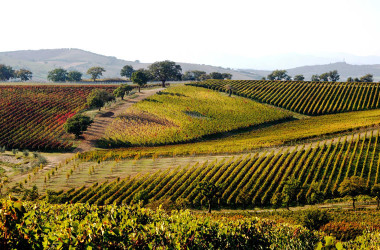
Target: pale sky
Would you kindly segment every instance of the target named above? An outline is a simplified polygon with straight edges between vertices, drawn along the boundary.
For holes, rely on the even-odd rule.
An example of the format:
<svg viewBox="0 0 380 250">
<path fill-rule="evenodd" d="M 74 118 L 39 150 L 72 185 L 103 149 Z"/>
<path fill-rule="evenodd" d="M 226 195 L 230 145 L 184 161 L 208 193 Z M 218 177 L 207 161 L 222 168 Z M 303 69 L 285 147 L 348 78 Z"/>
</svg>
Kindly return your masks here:
<svg viewBox="0 0 380 250">
<path fill-rule="evenodd" d="M 67 0 L 63 1 L 45 0 L 5 0 L 1 2 L 0 21 L 2 25 L 1 30 L 0 51 L 8 51 L 32 49 L 77 48 L 126 60 L 139 60 L 143 62 L 152 62 L 166 59 L 181 62 L 201 63 L 231 67 L 245 67 L 238 62 L 228 63 L 231 58 L 251 58 L 288 53 L 318 55 L 322 53 L 346 53 L 363 56 L 370 55 L 380 56 L 380 0 L 228 0 L 149 0 L 129 1 Z"/>
</svg>

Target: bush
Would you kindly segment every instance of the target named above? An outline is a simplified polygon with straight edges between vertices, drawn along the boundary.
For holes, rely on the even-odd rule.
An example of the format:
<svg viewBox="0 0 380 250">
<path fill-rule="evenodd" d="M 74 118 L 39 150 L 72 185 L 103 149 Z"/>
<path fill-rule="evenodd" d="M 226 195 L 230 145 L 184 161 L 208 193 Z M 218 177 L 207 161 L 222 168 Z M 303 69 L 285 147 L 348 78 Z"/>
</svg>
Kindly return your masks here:
<svg viewBox="0 0 380 250">
<path fill-rule="evenodd" d="M 331 218 L 327 212 L 326 210 L 314 209 L 309 209 L 311 210 L 306 210 L 300 215 L 299 220 L 300 224 L 302 225 L 310 230 L 317 230 L 321 228 L 323 226 L 330 222 Z"/>
<path fill-rule="evenodd" d="M 355 239 L 357 236 L 362 235 L 364 230 L 366 230 L 366 226 L 360 223 L 356 222 L 349 222 L 341 221 L 337 222 L 333 221 L 335 222 L 330 222 L 320 228 L 320 230 L 326 233 L 335 237 L 339 240 L 343 241 L 347 241 Z"/>
</svg>

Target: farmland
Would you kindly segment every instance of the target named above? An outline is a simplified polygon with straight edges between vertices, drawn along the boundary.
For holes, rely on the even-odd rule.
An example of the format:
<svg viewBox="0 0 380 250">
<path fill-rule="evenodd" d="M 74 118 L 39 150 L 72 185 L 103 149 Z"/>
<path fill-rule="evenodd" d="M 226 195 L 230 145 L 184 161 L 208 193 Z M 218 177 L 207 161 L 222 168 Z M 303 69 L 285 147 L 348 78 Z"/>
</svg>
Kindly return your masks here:
<svg viewBox="0 0 380 250">
<path fill-rule="evenodd" d="M 1 129 L 0 138 L 0 145 L 10 149 L 52 150 L 70 150 L 72 147 L 72 143 L 69 139 L 70 137 L 63 131 L 63 125 L 69 117 L 71 117 L 81 110 L 85 108 L 87 95 L 95 88 L 102 88 L 111 91 L 116 87 L 108 86 L 42 86 L 0 86 L 0 105 L 2 108 L 0 110 L 0 125 Z"/>
<path fill-rule="evenodd" d="M 203 82 L 193 83 L 191 85 L 203 87 L 225 92 L 226 86 L 230 86 L 235 94 L 253 99 L 262 102 L 267 103 L 303 114 L 310 115 L 319 115 L 342 112 L 354 111 L 378 108 L 380 107 L 380 85 L 377 83 L 347 83 L 315 82 L 277 81 L 238 81 L 208 80 Z"/>
<path fill-rule="evenodd" d="M 197 140 L 209 135 L 220 134 L 239 129 L 256 126 L 266 123 L 273 123 L 280 120 L 288 120 L 293 117 L 290 112 L 263 105 L 259 103 L 243 98 L 236 97 L 232 98 L 213 91 L 203 89 L 194 87 L 181 86 L 172 88 L 158 93 L 154 96 L 140 102 L 114 120 L 113 124 L 107 128 L 102 144 L 114 146 L 144 146 L 161 145 L 192 141 Z"/>
<path fill-rule="evenodd" d="M 73 86 L 0 86 L 1 101 L 4 107 L 0 112 L 2 130 L 0 136 L 1 156 L 1 193 L 29 201 L 36 191 L 39 201 L 23 203 L 27 220 L 14 222 L 28 224 L 29 230 L 13 232 L 16 238 L 33 233 L 33 220 L 52 220 L 61 222 L 47 225 L 40 242 L 33 243 L 56 248 L 56 239 L 60 238 L 62 246 L 73 244 L 94 244 L 86 237 L 101 227 L 116 240 L 107 241 L 95 232 L 90 236 L 108 247 L 134 246 L 146 243 L 161 235 L 167 244 L 183 245 L 204 235 L 187 235 L 180 224 L 188 228 L 219 228 L 229 237 L 230 229 L 258 226 L 261 232 L 269 225 L 269 230 L 284 233 L 282 240 L 271 238 L 266 233 L 257 235 L 273 248 L 290 244 L 316 245 L 326 235 L 334 235 L 347 244 L 360 244 L 353 238 L 336 232 L 346 230 L 349 235 L 360 236 L 363 230 L 369 230 L 368 236 L 374 243 L 379 225 L 374 222 L 375 213 L 363 217 L 372 227 L 355 222 L 355 214 L 334 213 L 334 219 L 316 231 L 278 223 L 279 216 L 262 212 L 262 219 L 253 220 L 251 212 L 255 209 L 276 208 L 318 204 L 326 200 L 349 199 L 340 193 L 339 188 L 346 179 L 354 176 L 362 178 L 367 206 L 374 206 L 374 198 L 370 194 L 371 188 L 380 183 L 380 142 L 379 138 L 380 110 L 378 106 L 378 85 L 363 83 L 334 83 L 259 81 L 222 81 L 210 80 L 190 85 L 173 86 L 134 104 L 123 111 L 105 107 L 100 113 L 96 108 L 86 113 L 98 117 L 109 114 L 107 125 L 94 123 L 89 133 L 104 133 L 97 149 L 74 154 L 75 140 L 62 130 L 66 119 L 87 109 L 86 98 L 93 88 L 102 88 L 112 93 L 116 86 L 89 85 Z M 205 183 L 218 187 L 217 197 L 211 203 L 200 186 Z M 65 211 L 81 221 L 69 222 L 76 234 L 68 235 L 64 225 L 67 221 L 66 213 L 56 211 Z M 229 209 L 228 213 L 218 212 L 210 218 L 199 211 L 209 204 L 213 209 Z M 297 192 L 292 199 L 287 198 L 285 191 L 290 181 L 299 182 Z M 192 214 L 181 211 L 174 215 L 152 210 L 162 205 L 167 209 L 191 209 Z M 64 160 L 59 162 L 61 153 L 29 153 L 22 148 L 34 151 L 64 150 L 70 152 Z M 140 228 L 145 232 L 144 236 L 132 230 L 117 226 L 121 221 Z M 2 208 L 14 211 L 20 202 L 1 201 Z M 285 212 L 279 220 L 295 224 L 300 223 Z M 289 237 L 296 231 L 309 237 L 310 241 L 304 239 Z M 160 234 L 150 233 L 154 223 L 162 225 Z M 171 238 L 173 226 L 177 233 L 183 232 L 182 236 Z M 233 244 L 215 237 L 216 244 Z M 149 220 L 140 225 L 134 218 Z M 133 100 L 133 96 L 126 96 L 123 103 Z M 42 212 L 33 212 L 31 207 L 38 207 Z M 84 210 L 91 217 L 80 217 Z M 230 89 L 234 90 L 232 97 L 225 92 Z M 245 234 L 235 229 L 234 236 Z M 118 101 L 114 108 L 124 106 Z M 123 242 L 127 234 L 131 241 Z"/>
<path fill-rule="evenodd" d="M 198 182 L 205 182 L 223 185 L 222 195 L 219 199 L 219 204 L 228 207 L 243 207 L 270 206 L 273 198 L 280 194 L 288 177 L 298 179 L 304 188 L 297 196 L 298 203 L 304 204 L 311 202 L 312 194 L 318 189 L 325 198 L 337 197 L 339 184 L 347 177 L 358 176 L 364 178 L 368 189 L 380 182 L 380 147 L 379 134 L 371 134 L 350 140 L 345 137 L 339 138 L 336 143 L 322 143 L 316 147 L 306 147 L 301 145 L 297 148 L 274 151 L 269 151 L 260 155 L 258 153 L 250 155 L 217 160 L 174 168 L 164 169 L 151 173 L 147 173 L 121 180 L 99 184 L 86 188 L 72 189 L 60 195 L 61 202 L 87 202 L 99 205 L 110 204 L 129 204 L 134 202 L 134 197 L 141 192 L 145 192 L 144 202 L 153 202 L 169 200 L 174 203 L 179 200 L 190 206 L 199 207 L 206 202 L 197 188 Z M 117 169 L 118 162 L 114 162 L 114 168 Z M 314 184 L 317 188 L 313 189 Z"/>
</svg>

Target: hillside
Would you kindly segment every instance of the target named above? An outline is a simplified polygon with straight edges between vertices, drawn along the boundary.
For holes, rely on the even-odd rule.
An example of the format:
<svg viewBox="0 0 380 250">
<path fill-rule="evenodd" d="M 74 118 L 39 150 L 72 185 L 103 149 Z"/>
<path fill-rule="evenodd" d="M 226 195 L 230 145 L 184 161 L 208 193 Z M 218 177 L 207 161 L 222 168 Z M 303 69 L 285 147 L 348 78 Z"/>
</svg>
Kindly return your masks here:
<svg viewBox="0 0 380 250">
<path fill-rule="evenodd" d="M 112 56 L 106 56 L 78 49 L 46 49 L 44 50 L 27 50 L 7 52 L 0 52 L 0 64 L 6 64 L 16 69 L 23 68 L 27 68 L 33 72 L 33 81 L 46 81 L 48 71 L 58 67 L 61 67 L 68 70 L 76 70 L 85 73 L 89 67 L 97 66 L 105 67 L 106 71 L 104 77 L 120 77 L 120 69 L 125 65 L 132 65 L 135 69 L 146 68 L 151 64 L 149 63 L 141 63 L 138 61 L 130 61 L 122 60 Z M 190 70 L 201 70 L 208 73 L 213 72 L 230 73 L 233 75 L 233 79 L 260 79 L 261 77 L 253 73 L 240 72 L 233 70 L 209 65 L 184 63 L 178 63 L 181 65 L 183 72 Z"/>
<path fill-rule="evenodd" d="M 306 80 L 310 80 L 312 75 L 316 74 L 320 75 L 320 74 L 334 70 L 337 70 L 340 75 L 340 80 L 345 81 L 348 77 L 359 78 L 364 75 L 369 74 L 373 74 L 375 82 L 380 80 L 380 64 L 368 65 L 354 65 L 343 62 L 337 62 L 339 63 L 334 63 L 319 65 L 305 66 L 288 69 L 286 70 L 290 76 L 294 76 L 300 74 L 304 75 Z M 272 72 L 269 70 L 242 69 L 239 71 L 249 74 L 249 73 L 264 76 L 266 76 Z"/>
</svg>

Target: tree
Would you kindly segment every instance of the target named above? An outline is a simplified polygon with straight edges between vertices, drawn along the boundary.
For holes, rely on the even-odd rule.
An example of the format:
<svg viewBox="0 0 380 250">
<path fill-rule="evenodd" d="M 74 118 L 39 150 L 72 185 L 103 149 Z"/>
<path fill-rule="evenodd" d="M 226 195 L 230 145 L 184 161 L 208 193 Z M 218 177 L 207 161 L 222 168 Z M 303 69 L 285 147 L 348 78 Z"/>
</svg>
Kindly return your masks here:
<svg viewBox="0 0 380 250">
<path fill-rule="evenodd" d="M 192 70 L 194 71 L 186 71 L 183 76 L 182 79 L 185 80 L 190 80 L 192 81 L 197 80 L 199 81 L 200 79 L 201 81 L 200 76 L 207 73 L 204 71 Z"/>
<path fill-rule="evenodd" d="M 302 75 L 295 75 L 294 77 L 294 81 L 304 81 L 305 77 Z"/>
<path fill-rule="evenodd" d="M 228 84 L 224 87 L 226 88 L 226 92 L 229 93 L 229 97 L 231 97 L 233 90 L 232 86 L 229 84 Z"/>
<path fill-rule="evenodd" d="M 222 73 L 223 79 L 226 79 L 231 80 L 232 78 L 232 74 L 228 73 Z"/>
<path fill-rule="evenodd" d="M 141 71 L 137 71 L 132 73 L 131 79 L 133 83 L 138 84 L 139 88 L 138 86 L 139 93 L 141 88 L 142 87 L 147 83 L 148 79 L 147 75 L 143 72 Z"/>
<path fill-rule="evenodd" d="M 168 60 L 164 61 L 156 62 L 152 64 L 148 67 L 148 68 L 154 78 L 161 81 L 162 83 L 162 87 L 165 87 L 165 82 L 170 79 L 180 79 L 182 75 L 181 73 L 182 69 L 180 65 L 174 64 L 176 63 L 171 61 Z"/>
<path fill-rule="evenodd" d="M 90 118 L 90 117 L 79 114 L 77 114 L 72 117 L 67 119 L 66 123 L 64 124 L 64 128 L 67 133 L 71 133 L 74 134 L 76 139 L 79 139 L 79 137 L 83 132 L 87 130 L 88 126 L 90 126 L 93 122 Z"/>
<path fill-rule="evenodd" d="M 354 81 L 355 82 L 360 82 L 360 79 L 359 78 L 355 78 Z"/>
<path fill-rule="evenodd" d="M 340 79 L 340 75 L 338 74 L 337 70 L 332 70 L 334 71 L 330 71 L 329 74 L 328 72 L 329 78 L 332 82 L 336 82 Z"/>
<path fill-rule="evenodd" d="M 204 80 L 210 79 L 210 75 L 206 74 L 203 74 L 199 76 L 199 80 L 203 81 Z"/>
<path fill-rule="evenodd" d="M 67 81 L 74 82 L 78 82 L 82 80 L 82 73 L 78 71 L 74 71 L 76 70 L 68 72 L 67 77 Z"/>
<path fill-rule="evenodd" d="M 124 97 L 124 96 L 130 92 L 133 88 L 132 86 L 126 84 L 122 84 L 116 89 L 115 89 L 113 93 L 115 97 L 121 97 L 122 101 Z"/>
<path fill-rule="evenodd" d="M 316 82 L 320 81 L 320 79 L 319 75 L 315 74 L 317 75 L 312 75 L 311 80 L 311 81 L 315 81 Z"/>
<path fill-rule="evenodd" d="M 133 72 L 135 71 L 131 65 L 126 65 L 121 69 L 120 74 L 120 75 L 126 77 L 130 79 L 132 75 Z"/>
<path fill-rule="evenodd" d="M 290 76 L 288 75 L 286 70 L 276 70 L 274 71 L 270 74 L 267 76 L 268 80 L 283 80 L 287 81 L 290 80 Z"/>
<path fill-rule="evenodd" d="M 373 82 L 373 75 L 371 74 L 367 74 L 363 76 L 360 78 L 361 83 L 362 82 Z"/>
<path fill-rule="evenodd" d="M 32 77 L 32 72 L 28 70 L 24 69 L 20 69 L 15 72 L 16 77 L 21 79 L 21 81 L 27 81 L 31 79 Z"/>
<path fill-rule="evenodd" d="M 301 182 L 297 179 L 293 177 L 289 177 L 285 182 L 284 187 L 282 192 L 283 198 L 284 203 L 285 201 L 286 207 L 289 210 L 290 203 L 293 201 L 297 201 L 297 195 L 302 188 L 301 186 Z"/>
<path fill-rule="evenodd" d="M 66 81 L 67 77 L 67 73 L 68 74 L 66 70 L 61 68 L 57 68 L 48 72 L 48 74 L 47 79 L 54 82 L 62 82 Z"/>
<path fill-rule="evenodd" d="M 102 76 L 102 73 L 106 71 L 103 67 L 92 67 L 88 69 L 87 74 L 91 75 L 91 79 L 94 81 L 101 76 Z"/>
<path fill-rule="evenodd" d="M 366 189 L 366 181 L 362 178 L 358 176 L 352 176 L 349 178 L 345 178 L 340 185 L 338 189 L 338 192 L 343 196 L 348 196 L 352 197 L 352 202 L 353 208 L 355 211 L 355 206 L 356 196 L 362 194 L 364 194 Z"/>
<path fill-rule="evenodd" d="M 217 72 L 212 72 L 209 74 L 211 79 L 224 79 L 223 75 L 221 73 Z"/>
<path fill-rule="evenodd" d="M 347 82 L 352 83 L 350 82 L 354 82 L 354 79 L 352 77 L 348 77 L 346 81 Z"/>
<path fill-rule="evenodd" d="M 324 73 L 320 75 L 319 76 L 320 81 L 324 81 L 325 82 L 329 81 L 329 73 Z"/>
<path fill-rule="evenodd" d="M 106 102 L 109 102 L 115 100 L 115 97 L 111 94 L 104 90 L 96 89 L 95 89 L 88 95 L 87 99 L 87 103 L 89 107 L 94 108 L 98 108 L 99 110 L 99 112 Z"/>
<path fill-rule="evenodd" d="M 371 189 L 371 195 L 375 197 L 377 201 L 377 210 L 380 210 L 380 183 L 376 183 L 378 184 L 373 185 Z"/>
<path fill-rule="evenodd" d="M 2 64 L 0 64 L 0 81 L 8 81 L 10 79 L 15 77 L 15 73 L 13 69 L 12 68 L 12 67 Z"/>
<path fill-rule="evenodd" d="M 205 197 L 208 202 L 208 212 L 211 213 L 212 204 L 214 199 L 215 198 L 220 197 L 222 194 L 222 186 L 220 185 L 216 185 L 210 182 L 202 182 L 198 184 L 198 191 Z"/>
</svg>

